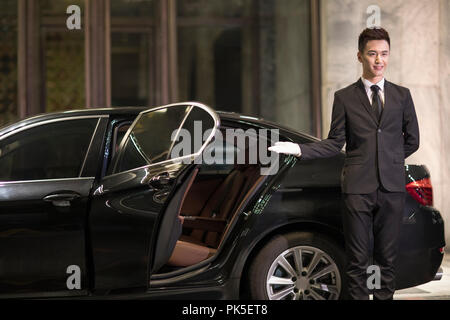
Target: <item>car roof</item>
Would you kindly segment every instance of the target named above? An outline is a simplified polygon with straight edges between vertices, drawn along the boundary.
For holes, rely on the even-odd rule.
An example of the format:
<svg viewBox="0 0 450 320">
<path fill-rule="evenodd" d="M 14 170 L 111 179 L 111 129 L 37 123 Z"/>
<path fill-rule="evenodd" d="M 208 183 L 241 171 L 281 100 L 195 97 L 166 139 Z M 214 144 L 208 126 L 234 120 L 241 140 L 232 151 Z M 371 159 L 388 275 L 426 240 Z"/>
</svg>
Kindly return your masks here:
<svg viewBox="0 0 450 320">
<path fill-rule="evenodd" d="M 6 126 L 0 129 L 0 136 L 15 129 L 24 126 L 35 123 L 49 120 L 66 118 L 71 117 L 94 116 L 117 116 L 131 114 L 138 114 L 143 111 L 154 108 L 155 107 L 144 107 L 124 107 L 102 108 L 90 108 L 48 113 L 40 114 L 17 122 Z M 238 123 L 245 125 L 259 128 L 278 129 L 284 134 L 290 136 L 300 136 L 309 140 L 318 140 L 317 138 L 302 132 L 299 132 L 293 129 L 265 119 L 233 112 L 214 110 L 222 121 Z"/>
<path fill-rule="evenodd" d="M 299 136 L 308 140 L 315 141 L 321 140 L 311 135 L 296 130 L 272 121 L 262 118 L 251 116 L 244 115 L 239 113 L 222 111 L 216 111 L 222 120 L 226 120 L 250 125 L 250 126 L 264 128 L 273 129 L 279 129 L 282 134 L 289 136 Z"/>
<path fill-rule="evenodd" d="M 120 107 L 118 108 L 91 108 L 72 110 L 56 112 L 39 114 L 16 122 L 5 126 L 0 128 L 0 134 L 2 135 L 6 133 L 14 130 L 18 128 L 32 124 L 49 120 L 59 119 L 66 118 L 74 117 L 91 116 L 104 116 L 126 114 L 135 113 L 136 115 L 149 108 L 143 107 Z"/>
</svg>

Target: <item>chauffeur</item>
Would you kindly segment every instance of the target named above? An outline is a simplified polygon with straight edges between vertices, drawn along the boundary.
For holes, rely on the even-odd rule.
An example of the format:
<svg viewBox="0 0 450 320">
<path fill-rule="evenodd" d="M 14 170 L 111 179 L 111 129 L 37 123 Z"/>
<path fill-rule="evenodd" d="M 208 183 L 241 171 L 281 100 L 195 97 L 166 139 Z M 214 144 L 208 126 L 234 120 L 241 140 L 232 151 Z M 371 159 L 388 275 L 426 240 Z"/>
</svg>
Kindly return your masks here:
<svg viewBox="0 0 450 320">
<path fill-rule="evenodd" d="M 390 40 L 388 32 L 382 28 L 366 28 L 359 36 L 357 57 L 363 68 L 362 77 L 347 87 L 335 92 L 330 130 L 327 139 L 318 142 L 300 145 L 290 142 L 278 142 L 268 150 L 276 152 L 295 155 L 305 160 L 328 157 L 338 154 L 346 142 L 346 155 L 341 177 L 341 184 L 345 209 L 342 219 L 345 238 L 347 260 L 346 279 L 349 299 L 369 299 L 369 290 L 367 282 L 371 245 L 370 237 L 373 238 L 373 263 L 380 268 L 381 274 L 380 288 L 373 291 L 374 300 L 383 300 L 392 299 L 395 291 L 395 260 L 397 255 L 398 237 L 401 225 L 405 196 L 404 160 L 419 148 L 419 129 L 414 106 L 409 89 L 387 81 L 384 77 L 390 54 Z"/>
</svg>

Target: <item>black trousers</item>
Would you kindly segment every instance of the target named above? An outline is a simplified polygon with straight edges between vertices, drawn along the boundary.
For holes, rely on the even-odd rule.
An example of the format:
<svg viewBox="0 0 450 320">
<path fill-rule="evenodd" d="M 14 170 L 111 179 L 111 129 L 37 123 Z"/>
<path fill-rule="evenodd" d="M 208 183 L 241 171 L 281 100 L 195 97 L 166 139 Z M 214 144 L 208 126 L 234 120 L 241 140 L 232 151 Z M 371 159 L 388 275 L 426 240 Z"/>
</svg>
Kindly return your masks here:
<svg viewBox="0 0 450 320">
<path fill-rule="evenodd" d="M 373 291 L 374 299 L 385 300 L 392 299 L 395 289 L 395 262 L 398 250 L 398 238 L 402 221 L 405 199 L 405 193 L 396 193 L 388 192 L 381 187 L 369 194 L 343 194 L 345 209 L 343 217 L 343 223 L 346 246 L 347 263 L 346 276 L 350 299 L 368 300 L 371 292 L 368 285 L 368 278 L 375 273 L 368 272 L 371 251 L 373 254 L 373 265 L 378 266 L 381 273 L 380 282 L 380 288 Z M 373 248 L 370 246 L 373 238 Z"/>
</svg>

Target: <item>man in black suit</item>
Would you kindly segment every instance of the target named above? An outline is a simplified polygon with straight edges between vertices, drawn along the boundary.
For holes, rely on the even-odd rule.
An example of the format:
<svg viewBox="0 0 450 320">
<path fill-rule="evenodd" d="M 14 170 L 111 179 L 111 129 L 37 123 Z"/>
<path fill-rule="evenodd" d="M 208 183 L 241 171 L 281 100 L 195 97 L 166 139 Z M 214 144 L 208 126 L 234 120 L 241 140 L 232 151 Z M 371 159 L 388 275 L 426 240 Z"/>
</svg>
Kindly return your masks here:
<svg viewBox="0 0 450 320">
<path fill-rule="evenodd" d="M 351 299 L 369 299 L 369 289 L 367 283 L 370 254 L 370 238 L 373 237 L 373 252 L 374 264 L 381 269 L 381 287 L 373 292 L 374 299 L 392 299 L 395 289 L 395 261 L 397 254 L 398 239 L 404 207 L 405 194 L 404 160 L 419 148 L 419 129 L 414 106 L 409 89 L 387 81 L 383 75 L 388 63 L 390 51 L 390 39 L 387 31 L 382 28 L 366 28 L 359 36 L 359 45 L 357 57 L 363 68 L 363 75 L 358 81 L 335 93 L 333 106 L 331 127 L 327 139 L 314 143 L 300 145 L 289 142 L 278 142 L 268 150 L 299 156 L 303 160 L 328 157 L 338 154 L 346 142 L 346 156 L 341 176 L 341 183 L 344 204 L 346 209 L 343 215 L 343 225 L 345 237 L 347 260 L 347 283 L 348 293 Z"/>
</svg>

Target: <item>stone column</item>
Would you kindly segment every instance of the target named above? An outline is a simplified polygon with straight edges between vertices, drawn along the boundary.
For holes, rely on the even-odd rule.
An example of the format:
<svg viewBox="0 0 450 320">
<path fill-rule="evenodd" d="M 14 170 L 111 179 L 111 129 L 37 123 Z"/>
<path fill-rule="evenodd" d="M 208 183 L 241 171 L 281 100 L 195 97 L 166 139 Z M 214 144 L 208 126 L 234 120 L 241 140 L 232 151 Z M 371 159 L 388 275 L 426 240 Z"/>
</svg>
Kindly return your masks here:
<svg viewBox="0 0 450 320">
<path fill-rule="evenodd" d="M 86 103 L 87 107 L 103 107 L 110 106 L 110 44 L 109 39 L 110 35 L 110 31 L 108 3 L 106 0 L 87 0 L 85 17 L 86 21 L 86 41 L 85 45 L 86 63 Z"/>
<path fill-rule="evenodd" d="M 381 9 L 381 26 L 389 30 L 391 41 L 391 54 L 385 79 L 410 89 L 414 101 L 419 123 L 421 138 L 419 150 L 405 161 L 409 164 L 424 164 L 430 170 L 434 194 L 434 205 L 442 214 L 446 224 L 447 244 L 450 240 L 450 199 L 447 195 L 450 191 L 450 165 L 448 159 L 450 152 L 450 141 L 449 68 L 450 51 L 449 46 L 449 0 L 431 0 L 427 1 L 415 0 L 381 0 L 376 3 Z M 356 81 L 362 75 L 362 68 L 356 57 L 357 53 L 357 40 L 360 32 L 365 28 L 368 15 L 365 10 L 374 2 L 370 0 L 334 0 L 332 1 L 322 1 L 322 51 L 323 133 L 326 138 L 329 129 L 334 92 Z"/>
<path fill-rule="evenodd" d="M 18 97 L 19 117 L 22 118 L 41 113 L 45 111 L 45 99 L 43 93 L 45 84 L 42 80 L 43 69 L 41 61 L 40 30 L 40 0 L 32 1 L 20 0 L 18 3 Z"/>
<path fill-rule="evenodd" d="M 438 28 L 439 32 L 439 82 L 440 90 L 439 94 L 440 116 L 440 123 L 441 130 L 440 134 L 442 141 L 442 147 L 440 156 L 441 160 L 440 172 L 438 174 L 443 175 L 437 191 L 440 192 L 441 199 L 438 199 L 436 203 L 438 208 L 444 216 L 446 224 L 446 243 L 450 244 L 450 198 L 448 194 L 450 191 L 450 162 L 447 157 L 450 153 L 450 69 L 450 4 L 448 0 L 439 0 L 439 24 Z"/>
<path fill-rule="evenodd" d="M 276 121 L 283 124 L 309 134 L 313 134 L 312 129 L 313 120 L 311 111 L 311 67 L 310 62 L 311 60 L 309 14 L 310 16 L 309 1 L 287 0 L 277 1 L 275 3 L 275 24 L 276 28 L 275 39 L 275 86 Z"/>
</svg>

